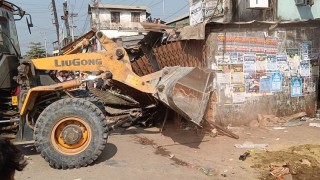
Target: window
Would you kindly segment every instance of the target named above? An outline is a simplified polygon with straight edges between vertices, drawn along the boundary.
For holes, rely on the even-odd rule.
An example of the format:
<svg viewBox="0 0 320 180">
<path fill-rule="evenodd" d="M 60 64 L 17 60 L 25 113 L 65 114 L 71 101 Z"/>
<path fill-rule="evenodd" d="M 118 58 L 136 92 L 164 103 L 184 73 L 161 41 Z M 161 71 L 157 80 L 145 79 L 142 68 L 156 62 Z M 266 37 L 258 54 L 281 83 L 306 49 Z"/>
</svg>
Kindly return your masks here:
<svg viewBox="0 0 320 180">
<path fill-rule="evenodd" d="M 120 12 L 111 12 L 111 22 L 114 23 L 120 23 Z"/>
<path fill-rule="evenodd" d="M 131 22 L 140 22 L 140 13 L 138 12 L 131 12 Z"/>
</svg>

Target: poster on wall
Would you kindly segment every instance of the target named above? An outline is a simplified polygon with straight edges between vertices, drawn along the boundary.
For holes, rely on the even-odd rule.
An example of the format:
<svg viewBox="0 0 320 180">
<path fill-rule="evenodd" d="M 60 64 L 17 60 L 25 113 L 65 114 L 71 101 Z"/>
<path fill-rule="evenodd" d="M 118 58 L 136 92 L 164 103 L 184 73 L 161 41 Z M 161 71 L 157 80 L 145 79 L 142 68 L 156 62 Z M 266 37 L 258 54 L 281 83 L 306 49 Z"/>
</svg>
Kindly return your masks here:
<svg viewBox="0 0 320 180">
<path fill-rule="evenodd" d="M 243 61 L 244 72 L 247 73 L 251 73 L 256 72 L 256 55 L 254 54 L 244 54 L 243 57 L 244 63 Z"/>
<path fill-rule="evenodd" d="M 219 65 L 222 64 L 230 64 L 230 56 L 226 54 L 222 56 L 215 56 L 216 61 Z"/>
<path fill-rule="evenodd" d="M 218 69 L 222 71 L 224 73 L 230 73 L 230 65 L 218 65 Z"/>
<path fill-rule="evenodd" d="M 272 73 L 271 78 L 271 92 L 281 92 L 282 90 L 282 83 L 283 85 L 282 78 L 283 80 L 282 73 L 280 72 L 274 72 L 276 73 Z"/>
<path fill-rule="evenodd" d="M 235 64 L 231 65 L 231 83 L 237 84 L 240 83 L 240 84 L 244 83 L 244 76 L 243 69 L 243 65 L 242 65 Z"/>
<path fill-rule="evenodd" d="M 309 77 L 310 75 L 310 61 L 306 60 L 308 61 L 301 61 L 300 64 L 300 75 L 303 77 Z"/>
<path fill-rule="evenodd" d="M 314 77 L 318 77 L 319 75 L 319 61 L 317 60 L 312 60 L 310 61 L 311 69 L 311 75 Z"/>
<path fill-rule="evenodd" d="M 277 70 L 277 59 L 276 55 L 268 55 L 267 58 L 267 72 L 276 72 Z"/>
<path fill-rule="evenodd" d="M 232 88 L 230 84 L 220 84 L 219 87 L 219 102 L 222 104 L 231 104 L 232 102 Z"/>
<path fill-rule="evenodd" d="M 231 52 L 230 55 L 230 63 L 233 64 L 243 64 L 243 53 L 235 52 Z"/>
<path fill-rule="evenodd" d="M 317 79 L 310 78 L 306 77 L 308 78 L 303 78 L 303 91 L 302 89 L 303 94 L 307 94 L 316 92 L 316 81 Z"/>
<path fill-rule="evenodd" d="M 287 59 L 287 54 L 278 54 L 276 55 L 277 59 L 277 70 L 284 73 L 284 74 L 288 73 L 289 75 L 289 67 Z"/>
<path fill-rule="evenodd" d="M 297 77 L 293 77 L 291 81 L 291 96 L 293 97 L 297 97 L 302 96 L 302 79 Z"/>
<path fill-rule="evenodd" d="M 231 74 L 229 73 L 216 73 L 216 77 L 218 85 L 219 84 L 230 84 L 231 80 Z"/>
<path fill-rule="evenodd" d="M 247 93 L 257 93 L 259 92 L 260 84 L 260 75 L 255 73 L 245 73 L 245 89 Z"/>
<path fill-rule="evenodd" d="M 290 70 L 290 76 L 298 76 L 299 74 L 300 58 L 302 57 L 295 55 L 297 56 L 291 56 L 293 57 L 289 56 L 288 58 L 288 62 Z"/>
<path fill-rule="evenodd" d="M 301 45 L 301 54 L 302 60 L 310 60 L 310 56 L 311 52 L 312 41 L 303 41 Z"/>
<path fill-rule="evenodd" d="M 190 25 L 193 25 L 203 22 L 204 16 L 203 9 L 203 5 L 202 1 L 200 1 L 198 2 L 193 4 L 190 8 Z"/>
<path fill-rule="evenodd" d="M 295 56 L 300 56 L 300 52 L 298 48 L 287 48 L 286 51 L 287 55 L 292 58 Z"/>
<path fill-rule="evenodd" d="M 267 66 L 267 55 L 265 54 L 256 54 L 256 71 L 257 73 L 261 73 L 266 72 Z"/>
<path fill-rule="evenodd" d="M 241 103 L 245 102 L 245 88 L 243 84 L 241 85 L 233 85 L 233 91 L 232 95 L 233 103 Z"/>
<path fill-rule="evenodd" d="M 270 93 L 271 91 L 271 77 L 269 76 L 263 76 L 261 77 L 260 78 L 260 93 Z"/>
</svg>

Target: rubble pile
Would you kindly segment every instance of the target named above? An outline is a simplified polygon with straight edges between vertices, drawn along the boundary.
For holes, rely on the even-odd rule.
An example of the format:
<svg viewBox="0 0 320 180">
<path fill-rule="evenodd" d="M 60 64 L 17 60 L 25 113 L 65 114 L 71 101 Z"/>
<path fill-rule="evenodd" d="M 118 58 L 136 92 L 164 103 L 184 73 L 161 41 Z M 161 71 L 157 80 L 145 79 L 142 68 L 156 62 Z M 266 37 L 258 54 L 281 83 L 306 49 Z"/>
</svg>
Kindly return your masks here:
<svg viewBox="0 0 320 180">
<path fill-rule="evenodd" d="M 298 113 L 290 116 L 280 117 L 278 117 L 274 115 L 266 115 L 258 114 L 258 116 L 256 120 L 252 120 L 249 124 L 249 127 L 268 127 L 283 126 L 287 126 L 287 123 L 295 119 L 297 119 L 306 116 L 306 113 L 304 112 L 300 112 L 302 113 Z"/>
</svg>

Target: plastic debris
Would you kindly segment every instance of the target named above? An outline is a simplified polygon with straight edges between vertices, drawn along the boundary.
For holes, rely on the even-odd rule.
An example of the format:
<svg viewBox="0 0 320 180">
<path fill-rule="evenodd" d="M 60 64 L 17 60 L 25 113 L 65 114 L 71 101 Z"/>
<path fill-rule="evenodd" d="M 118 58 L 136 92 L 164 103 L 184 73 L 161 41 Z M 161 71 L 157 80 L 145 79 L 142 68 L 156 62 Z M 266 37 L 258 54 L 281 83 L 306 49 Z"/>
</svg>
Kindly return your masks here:
<svg viewBox="0 0 320 180">
<path fill-rule="evenodd" d="M 254 144 L 253 142 L 247 141 L 242 144 L 235 144 L 236 149 L 237 148 L 246 149 L 264 149 L 269 145 L 267 144 Z"/>
<path fill-rule="evenodd" d="M 214 174 L 214 170 L 212 168 L 204 167 L 200 169 L 202 170 L 202 172 L 208 176 L 213 176 Z"/>
</svg>

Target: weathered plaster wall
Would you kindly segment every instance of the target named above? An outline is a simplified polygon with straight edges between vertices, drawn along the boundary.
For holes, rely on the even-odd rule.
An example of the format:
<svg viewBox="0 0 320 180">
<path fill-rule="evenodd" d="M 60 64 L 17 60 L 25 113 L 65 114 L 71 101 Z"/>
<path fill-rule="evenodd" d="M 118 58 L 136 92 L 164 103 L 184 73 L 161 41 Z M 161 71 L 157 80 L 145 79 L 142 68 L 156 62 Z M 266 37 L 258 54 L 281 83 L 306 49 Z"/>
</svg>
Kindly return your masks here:
<svg viewBox="0 0 320 180">
<path fill-rule="evenodd" d="M 215 86 L 217 97 L 213 114 L 215 121 L 225 125 L 241 125 L 249 123 L 252 120 L 257 119 L 257 114 L 273 114 L 280 117 L 300 112 L 305 112 L 311 115 L 315 115 L 317 107 L 317 90 L 319 75 L 319 38 L 319 28 L 306 27 L 306 28 L 295 27 L 280 28 L 271 33 L 262 28 L 248 28 L 239 26 L 239 28 L 223 30 L 212 28 L 207 35 L 206 44 L 206 59 L 209 68 L 214 69 L 216 73 Z M 266 90 L 261 79 L 268 78 L 268 86 L 270 89 L 274 81 L 272 80 L 273 74 L 282 73 L 281 90 Z M 246 65 L 246 61 L 247 54 L 255 58 L 255 65 L 251 67 Z M 276 57 L 277 64 L 276 69 L 271 70 L 271 62 L 270 57 Z M 292 85 L 293 79 L 299 79 L 301 84 L 301 88 Z M 309 63 L 309 75 L 307 70 L 302 67 L 304 63 Z M 294 91 L 292 90 L 302 90 L 301 94 Z M 236 51 L 238 55 L 234 57 Z M 285 58 L 284 62 L 281 58 Z"/>
</svg>

